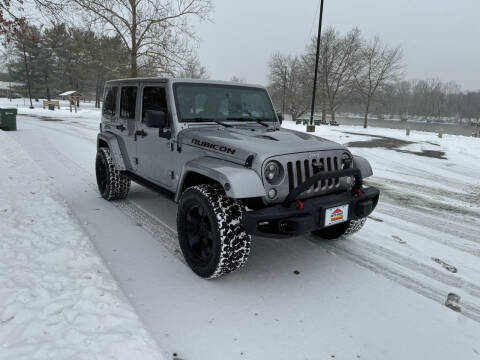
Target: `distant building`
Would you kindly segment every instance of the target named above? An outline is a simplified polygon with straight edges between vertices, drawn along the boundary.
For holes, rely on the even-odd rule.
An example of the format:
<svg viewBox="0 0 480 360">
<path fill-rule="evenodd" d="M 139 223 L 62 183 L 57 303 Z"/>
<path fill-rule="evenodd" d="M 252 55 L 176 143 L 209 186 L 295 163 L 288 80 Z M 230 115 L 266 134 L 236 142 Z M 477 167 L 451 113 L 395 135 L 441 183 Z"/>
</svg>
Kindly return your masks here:
<svg viewBox="0 0 480 360">
<path fill-rule="evenodd" d="M 24 86 L 24 84 L 15 82 L 1 81 L 0 82 L 0 98 L 7 98 L 11 97 L 12 98 L 18 98 L 22 97 L 22 95 L 14 91 L 16 88 Z"/>
</svg>

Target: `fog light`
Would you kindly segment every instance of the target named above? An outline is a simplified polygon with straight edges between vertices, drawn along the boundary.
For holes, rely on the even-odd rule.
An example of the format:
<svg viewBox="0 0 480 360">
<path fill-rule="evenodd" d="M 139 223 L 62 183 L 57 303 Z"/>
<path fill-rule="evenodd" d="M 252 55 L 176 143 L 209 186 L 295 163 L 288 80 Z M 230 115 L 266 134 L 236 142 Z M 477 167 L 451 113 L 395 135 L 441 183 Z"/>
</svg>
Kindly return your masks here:
<svg viewBox="0 0 480 360">
<path fill-rule="evenodd" d="M 270 199 L 274 199 L 277 195 L 277 191 L 274 189 L 270 189 L 268 192 L 268 196 Z"/>
</svg>

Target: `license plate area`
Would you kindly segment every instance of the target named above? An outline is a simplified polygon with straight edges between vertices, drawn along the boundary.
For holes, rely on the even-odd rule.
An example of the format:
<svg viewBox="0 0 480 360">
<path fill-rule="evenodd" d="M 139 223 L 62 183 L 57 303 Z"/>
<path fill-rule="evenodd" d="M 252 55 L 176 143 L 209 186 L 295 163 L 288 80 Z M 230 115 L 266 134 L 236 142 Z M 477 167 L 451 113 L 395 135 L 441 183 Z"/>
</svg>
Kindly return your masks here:
<svg viewBox="0 0 480 360">
<path fill-rule="evenodd" d="M 346 222 L 348 219 L 348 214 L 349 206 L 347 203 L 346 205 L 342 205 L 326 209 L 325 214 L 325 227 L 332 226 L 341 223 Z"/>
</svg>

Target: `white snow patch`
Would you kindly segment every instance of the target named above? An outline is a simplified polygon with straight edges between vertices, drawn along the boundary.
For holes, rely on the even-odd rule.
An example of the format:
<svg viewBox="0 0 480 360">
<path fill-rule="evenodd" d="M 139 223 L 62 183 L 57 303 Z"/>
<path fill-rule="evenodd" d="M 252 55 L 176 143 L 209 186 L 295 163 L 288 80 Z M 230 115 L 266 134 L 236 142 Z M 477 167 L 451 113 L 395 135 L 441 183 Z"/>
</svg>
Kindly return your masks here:
<svg viewBox="0 0 480 360">
<path fill-rule="evenodd" d="M 46 175 L 40 169 L 6 133 L 0 131 L 0 348 L 0 359 L 123 359 L 127 360 L 138 359 L 146 360 L 163 359 L 160 350 L 147 331 L 126 299 L 78 223 L 71 218 L 66 204 L 57 198 Z"/>
</svg>

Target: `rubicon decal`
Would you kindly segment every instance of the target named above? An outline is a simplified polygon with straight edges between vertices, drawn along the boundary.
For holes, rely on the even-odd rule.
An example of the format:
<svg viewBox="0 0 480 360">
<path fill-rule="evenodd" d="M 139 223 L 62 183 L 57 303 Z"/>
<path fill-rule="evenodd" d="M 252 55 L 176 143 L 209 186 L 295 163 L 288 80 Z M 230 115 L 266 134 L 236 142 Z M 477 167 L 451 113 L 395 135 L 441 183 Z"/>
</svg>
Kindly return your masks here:
<svg viewBox="0 0 480 360">
<path fill-rule="evenodd" d="M 203 141 L 196 139 L 192 139 L 192 144 L 210 149 L 226 153 L 231 155 L 235 154 L 236 150 L 223 145 L 216 144 L 207 142 L 208 141 Z"/>
</svg>

